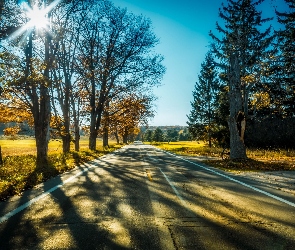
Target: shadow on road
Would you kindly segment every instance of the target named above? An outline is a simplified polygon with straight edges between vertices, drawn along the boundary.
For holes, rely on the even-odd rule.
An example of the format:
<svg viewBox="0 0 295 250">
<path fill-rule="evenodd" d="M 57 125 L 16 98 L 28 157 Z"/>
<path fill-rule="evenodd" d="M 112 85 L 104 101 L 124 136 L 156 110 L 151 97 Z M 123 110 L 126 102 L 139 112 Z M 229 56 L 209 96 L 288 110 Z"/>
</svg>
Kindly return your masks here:
<svg viewBox="0 0 295 250">
<path fill-rule="evenodd" d="M 273 211 L 281 210 L 280 205 L 271 203 L 267 199 L 255 200 L 249 203 L 248 190 L 241 187 L 233 187 L 233 183 L 213 175 L 177 158 L 169 156 L 150 147 L 145 148 L 135 147 L 130 147 L 87 164 L 93 167 L 62 187 L 54 191 L 48 196 L 19 213 L 0 225 L 0 249 L 164 249 L 161 244 L 163 235 L 159 234 L 159 228 L 166 228 L 172 243 L 175 249 L 216 249 L 220 247 L 224 249 L 294 249 L 295 244 L 294 235 L 294 220 L 288 221 L 285 217 L 274 220 L 269 211 L 263 211 L 263 207 L 272 207 Z M 25 195 L 18 200 L 19 205 L 28 201 L 30 197 Z M 51 189 L 53 182 L 46 182 L 43 187 L 43 191 Z M 290 239 L 286 236 L 282 229 L 292 230 Z M 147 179 L 146 168 L 150 170 L 153 178 Z M 62 178 L 56 177 L 53 184 L 62 183 Z M 238 190 L 240 202 L 234 202 Z M 167 182 L 162 173 L 166 174 L 171 183 Z M 76 169 L 84 170 L 85 166 L 81 166 Z M 172 187 L 178 190 L 178 195 Z M 257 203 L 262 206 L 257 208 Z"/>
</svg>

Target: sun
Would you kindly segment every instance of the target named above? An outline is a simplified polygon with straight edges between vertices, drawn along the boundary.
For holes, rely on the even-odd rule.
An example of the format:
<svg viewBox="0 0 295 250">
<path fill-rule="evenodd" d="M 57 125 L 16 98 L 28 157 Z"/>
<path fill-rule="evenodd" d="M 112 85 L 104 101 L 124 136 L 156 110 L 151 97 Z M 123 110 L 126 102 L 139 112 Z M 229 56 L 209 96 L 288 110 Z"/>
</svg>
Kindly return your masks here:
<svg viewBox="0 0 295 250">
<path fill-rule="evenodd" d="M 27 12 L 27 16 L 29 19 L 29 23 L 28 21 L 27 26 L 32 27 L 34 27 L 38 29 L 44 29 L 48 27 L 49 23 L 47 16 L 48 10 L 42 7 L 43 8 L 39 8 L 39 7 L 35 5 L 33 8 L 28 10 Z"/>
</svg>

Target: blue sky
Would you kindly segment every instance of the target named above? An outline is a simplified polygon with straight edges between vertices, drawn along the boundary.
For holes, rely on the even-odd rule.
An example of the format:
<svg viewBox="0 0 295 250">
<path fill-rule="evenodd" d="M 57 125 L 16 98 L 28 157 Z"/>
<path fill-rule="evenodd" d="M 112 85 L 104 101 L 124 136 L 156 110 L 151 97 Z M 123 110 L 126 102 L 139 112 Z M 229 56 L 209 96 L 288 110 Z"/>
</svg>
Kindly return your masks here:
<svg viewBox="0 0 295 250">
<path fill-rule="evenodd" d="M 164 64 L 166 67 L 166 73 L 163 78 L 162 85 L 154 90 L 155 95 L 159 98 L 156 103 L 156 114 L 149 124 L 152 126 L 179 125 L 186 125 L 187 118 L 186 116 L 191 110 L 192 92 L 200 70 L 200 66 L 203 61 L 208 50 L 208 46 L 211 40 L 208 34 L 211 29 L 216 35 L 218 33 L 215 31 L 216 21 L 219 21 L 218 10 L 225 1 L 217 0 L 112 0 L 116 6 L 125 7 L 130 11 L 136 14 L 142 14 L 151 19 L 155 33 L 160 40 L 160 44 L 156 48 L 156 52 L 164 56 Z M 269 17 L 273 15 L 275 5 L 280 11 L 285 5 L 283 0 L 265 0 L 265 3 L 260 7 L 263 12 L 263 17 Z"/>
</svg>

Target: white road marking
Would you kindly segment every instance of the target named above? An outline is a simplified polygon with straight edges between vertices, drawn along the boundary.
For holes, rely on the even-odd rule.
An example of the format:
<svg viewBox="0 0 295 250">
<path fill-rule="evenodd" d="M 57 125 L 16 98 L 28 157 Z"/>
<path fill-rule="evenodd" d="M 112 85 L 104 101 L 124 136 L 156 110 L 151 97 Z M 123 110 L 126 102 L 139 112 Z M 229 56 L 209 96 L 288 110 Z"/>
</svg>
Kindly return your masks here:
<svg viewBox="0 0 295 250">
<path fill-rule="evenodd" d="M 66 180 L 48 190 L 42 194 L 32 199 L 18 207 L 1 217 L 0 218 L 0 224 L 18 213 L 31 205 L 36 202 L 44 198 L 51 193 L 57 189 L 61 187 L 65 184 L 72 181 L 72 180 L 93 168 L 95 166 L 90 166 L 86 168 L 85 168 L 73 176 L 72 176 Z M 83 164 L 86 165 L 88 164 Z"/>
<path fill-rule="evenodd" d="M 186 203 L 176 188 L 166 175 L 162 170 L 160 167 L 159 169 L 165 178 L 166 180 L 169 184 L 177 196 L 180 200 L 183 206 L 186 207 Z"/>
<path fill-rule="evenodd" d="M 197 163 L 186 159 L 179 156 L 173 154 L 169 152 L 162 150 L 164 152 L 168 154 L 183 160 L 199 167 L 211 172 L 215 174 L 223 177 L 232 181 L 240 184 L 251 189 L 268 196 L 279 201 L 280 201 L 293 207 L 295 207 L 295 203 L 291 202 L 280 197 L 272 194 L 250 185 L 246 183 L 235 179 L 227 175 L 221 173 L 212 169 L 208 168 Z"/>
</svg>

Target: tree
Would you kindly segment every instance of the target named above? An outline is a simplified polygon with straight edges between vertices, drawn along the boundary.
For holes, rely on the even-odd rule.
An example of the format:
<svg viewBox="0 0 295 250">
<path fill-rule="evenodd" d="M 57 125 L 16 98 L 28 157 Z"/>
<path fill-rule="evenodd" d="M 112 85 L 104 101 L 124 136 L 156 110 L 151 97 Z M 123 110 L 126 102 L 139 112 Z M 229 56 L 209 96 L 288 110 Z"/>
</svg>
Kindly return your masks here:
<svg viewBox="0 0 295 250">
<path fill-rule="evenodd" d="M 166 137 L 165 135 L 167 141 L 169 142 L 172 141 L 174 142 L 178 140 L 179 136 L 179 134 L 177 130 L 173 129 L 174 130 L 170 129 L 168 131 L 167 129 L 166 135 Z"/>
<path fill-rule="evenodd" d="M 179 132 L 179 141 L 186 141 L 190 140 L 190 134 L 187 128 L 185 128 L 185 129 Z"/>
<path fill-rule="evenodd" d="M 285 1 L 289 7 L 289 12 L 280 12 L 276 11 L 278 22 L 284 26 L 283 30 L 278 31 L 278 42 L 281 53 L 281 65 L 280 70 L 283 77 L 280 78 L 280 81 L 284 83 L 285 94 L 284 98 L 285 112 L 290 116 L 295 115 L 295 60 L 294 56 L 295 52 L 295 4 L 293 0 L 285 0 Z"/>
<path fill-rule="evenodd" d="M 51 53 L 52 53 L 54 61 L 54 67 L 52 67 L 52 72 L 53 82 L 51 90 L 52 90 L 52 104 L 55 116 L 60 117 L 59 111 L 61 111 L 61 115 L 63 118 L 59 124 L 58 128 L 63 142 L 63 152 L 66 153 L 70 151 L 71 133 L 70 129 L 71 123 L 71 116 L 73 116 L 75 127 L 74 125 L 75 133 L 75 150 L 79 151 L 79 124 L 77 111 L 79 102 L 79 97 L 78 90 L 80 89 L 75 86 L 75 80 L 77 77 L 75 67 L 75 63 L 77 59 L 77 54 L 78 44 L 80 40 L 79 34 L 83 17 L 78 14 L 82 11 L 85 11 L 85 5 L 74 2 L 70 2 L 65 4 L 61 4 L 52 12 L 52 26 L 55 31 L 52 41 Z M 56 108 L 57 104 L 60 108 Z"/>
<path fill-rule="evenodd" d="M 162 142 L 164 138 L 164 134 L 162 130 L 158 127 L 153 133 L 152 138 L 153 141 L 158 142 Z"/>
<path fill-rule="evenodd" d="M 201 65 L 201 71 L 199 77 L 198 76 L 199 81 L 195 83 L 195 88 L 193 92 L 193 100 L 191 103 L 192 109 L 188 118 L 189 131 L 193 138 L 204 139 L 208 141 L 210 148 L 212 144 L 212 131 L 215 121 L 215 116 L 217 105 L 217 94 L 220 89 L 219 87 L 218 74 L 215 64 L 213 56 L 210 51 L 206 56 L 205 61 Z"/>
<path fill-rule="evenodd" d="M 138 16 L 128 13 L 126 9 L 121 9 L 114 6 L 108 1 L 101 2 L 88 13 L 83 24 L 84 29 L 80 30 L 83 38 L 80 44 L 79 71 L 81 78 L 84 79 L 85 89 L 88 91 L 90 111 L 90 128 L 89 149 L 96 149 L 96 139 L 101 123 L 102 117 L 107 101 L 122 92 L 127 92 L 141 85 L 152 87 L 158 84 L 165 70 L 161 63 L 163 59 L 160 55 L 152 55 L 151 51 L 158 41 L 151 29 L 151 21 L 142 16 Z"/>
<path fill-rule="evenodd" d="M 128 94 L 120 95 L 115 99 L 110 102 L 109 107 L 105 109 L 105 112 L 103 118 L 103 124 L 105 125 L 107 121 L 107 126 L 104 126 L 104 132 L 107 132 L 105 127 L 113 133 L 114 133 L 118 143 L 120 136 L 123 140 L 123 143 L 127 143 L 128 137 L 133 136 L 139 133 L 139 124 L 147 124 L 149 118 L 153 116 L 153 111 L 152 106 L 153 96 L 131 93 Z"/>
<path fill-rule="evenodd" d="M 41 167 L 48 164 L 48 154 L 49 132 L 51 110 L 49 90 L 50 82 L 49 73 L 51 65 L 49 47 L 51 43 L 51 38 L 46 27 L 37 31 L 34 26 L 28 27 L 28 32 L 22 33 L 25 31 L 21 27 L 29 23 L 27 12 L 19 6 L 6 2 L 11 5 L 5 7 L 2 15 L 6 15 L 4 26 L 9 27 L 18 27 L 19 29 L 15 34 L 11 34 L 10 39 L 7 39 L 5 51 L 2 55 L 4 74 L 8 89 L 13 97 L 22 100 L 24 107 L 28 108 L 33 116 L 37 151 L 37 166 Z M 50 19 L 51 7 L 46 14 L 47 18 Z M 37 34 L 43 34 L 44 44 L 41 39 Z M 14 10 L 14 16 L 10 11 L 11 6 Z M 50 1 L 46 1 L 45 5 L 50 5 Z M 33 8 L 28 1 L 28 8 Z M 36 44 L 37 46 L 32 46 Z"/>
<path fill-rule="evenodd" d="M 212 44 L 213 51 L 221 61 L 220 65 L 226 73 L 229 90 L 229 95 L 230 113 L 228 122 L 230 133 L 230 159 L 246 158 L 246 149 L 244 143 L 244 134 L 246 123 L 249 113 L 248 106 L 249 96 L 255 84 L 259 83 L 263 70 L 262 63 L 270 52 L 270 44 L 274 38 L 271 34 L 271 27 L 267 28 L 264 32 L 260 32 L 260 27 L 266 22 L 271 20 L 271 18 L 263 19 L 261 13 L 255 8 L 265 0 L 236 0 L 228 0 L 228 6 L 223 5 L 219 12 L 220 17 L 225 21 L 225 28 L 222 28 L 217 22 L 217 30 L 224 36 L 220 39 L 211 32 L 209 32 L 215 43 Z"/>
<path fill-rule="evenodd" d="M 144 140 L 149 142 L 153 142 L 152 141 L 153 132 L 151 130 L 147 130 L 144 135 Z"/>
</svg>

